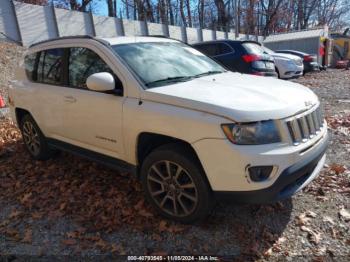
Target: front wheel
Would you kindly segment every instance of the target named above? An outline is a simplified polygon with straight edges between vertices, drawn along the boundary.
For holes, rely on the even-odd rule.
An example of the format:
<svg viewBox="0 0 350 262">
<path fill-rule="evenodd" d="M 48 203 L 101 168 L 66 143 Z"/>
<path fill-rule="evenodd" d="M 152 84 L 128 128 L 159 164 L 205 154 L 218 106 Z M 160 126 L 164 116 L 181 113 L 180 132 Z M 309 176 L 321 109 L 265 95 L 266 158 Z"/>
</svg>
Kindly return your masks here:
<svg viewBox="0 0 350 262">
<path fill-rule="evenodd" d="M 201 167 L 196 158 L 186 147 L 175 145 L 166 145 L 155 150 L 148 155 L 142 165 L 141 170 L 141 180 L 146 197 L 150 204 L 162 215 L 173 220 L 185 223 L 190 223 L 204 219 L 210 212 L 212 208 L 213 200 L 210 188 Z"/>
</svg>

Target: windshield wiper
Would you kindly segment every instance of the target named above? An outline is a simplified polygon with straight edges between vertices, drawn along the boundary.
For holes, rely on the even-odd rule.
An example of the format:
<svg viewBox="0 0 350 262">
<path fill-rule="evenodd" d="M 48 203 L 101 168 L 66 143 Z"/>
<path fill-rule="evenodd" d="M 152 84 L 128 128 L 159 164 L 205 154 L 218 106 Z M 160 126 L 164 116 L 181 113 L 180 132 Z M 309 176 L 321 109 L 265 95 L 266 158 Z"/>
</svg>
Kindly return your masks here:
<svg viewBox="0 0 350 262">
<path fill-rule="evenodd" d="M 144 85 L 149 86 L 153 86 L 155 84 L 165 82 L 174 82 L 187 81 L 193 78 L 190 76 L 177 76 L 175 77 L 170 77 L 166 78 L 153 81 L 149 82 Z"/>
<path fill-rule="evenodd" d="M 209 75 L 222 73 L 227 71 L 221 71 L 217 70 L 215 71 L 210 71 L 195 75 L 194 77 L 196 78 Z"/>
</svg>

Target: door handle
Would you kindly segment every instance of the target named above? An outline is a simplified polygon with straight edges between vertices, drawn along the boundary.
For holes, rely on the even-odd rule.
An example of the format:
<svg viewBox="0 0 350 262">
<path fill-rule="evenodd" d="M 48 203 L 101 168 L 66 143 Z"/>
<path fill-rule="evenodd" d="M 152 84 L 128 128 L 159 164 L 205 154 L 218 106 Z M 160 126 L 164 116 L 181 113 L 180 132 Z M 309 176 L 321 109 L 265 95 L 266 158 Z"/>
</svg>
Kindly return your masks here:
<svg viewBox="0 0 350 262">
<path fill-rule="evenodd" d="M 75 98 L 72 96 L 64 96 L 64 100 L 65 102 L 74 103 L 77 101 L 76 98 Z"/>
</svg>

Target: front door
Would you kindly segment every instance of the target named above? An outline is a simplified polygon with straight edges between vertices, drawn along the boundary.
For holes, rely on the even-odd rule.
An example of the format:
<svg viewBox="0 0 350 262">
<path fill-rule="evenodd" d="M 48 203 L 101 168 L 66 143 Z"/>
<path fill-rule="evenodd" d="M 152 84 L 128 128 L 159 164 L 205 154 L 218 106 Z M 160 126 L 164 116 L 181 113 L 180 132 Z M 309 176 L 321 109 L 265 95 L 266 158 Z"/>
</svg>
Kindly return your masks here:
<svg viewBox="0 0 350 262">
<path fill-rule="evenodd" d="M 64 100 L 65 104 L 64 131 L 64 140 L 69 143 L 103 154 L 118 158 L 123 154 L 122 131 L 122 110 L 125 97 L 121 95 L 112 94 L 94 91 L 87 89 L 86 82 L 87 78 L 94 73 L 103 72 L 108 72 L 112 74 L 116 80 L 116 88 L 122 89 L 122 85 L 117 76 L 107 64 L 100 56 L 90 49 L 79 47 L 74 48 L 70 48 L 68 60 L 68 84 L 69 88 L 65 89 Z"/>
</svg>

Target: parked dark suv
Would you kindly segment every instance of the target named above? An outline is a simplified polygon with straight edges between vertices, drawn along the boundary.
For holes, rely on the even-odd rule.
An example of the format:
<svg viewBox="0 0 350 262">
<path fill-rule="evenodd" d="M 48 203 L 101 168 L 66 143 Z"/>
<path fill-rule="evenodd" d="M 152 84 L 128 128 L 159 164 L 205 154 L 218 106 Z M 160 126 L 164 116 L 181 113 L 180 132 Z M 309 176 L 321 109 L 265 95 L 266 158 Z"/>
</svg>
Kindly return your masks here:
<svg viewBox="0 0 350 262">
<path fill-rule="evenodd" d="M 229 70 L 243 73 L 250 74 L 265 76 L 270 76 L 277 77 L 277 74 L 275 70 L 274 58 L 270 55 L 265 53 L 261 47 L 260 43 L 253 41 L 244 41 L 222 40 L 218 40 L 216 41 L 211 41 L 198 43 L 193 45 L 196 49 L 204 53 L 223 65 Z"/>
</svg>

